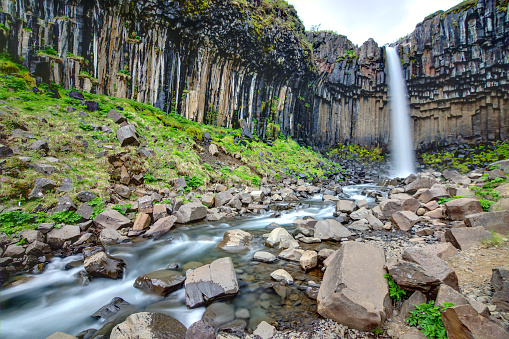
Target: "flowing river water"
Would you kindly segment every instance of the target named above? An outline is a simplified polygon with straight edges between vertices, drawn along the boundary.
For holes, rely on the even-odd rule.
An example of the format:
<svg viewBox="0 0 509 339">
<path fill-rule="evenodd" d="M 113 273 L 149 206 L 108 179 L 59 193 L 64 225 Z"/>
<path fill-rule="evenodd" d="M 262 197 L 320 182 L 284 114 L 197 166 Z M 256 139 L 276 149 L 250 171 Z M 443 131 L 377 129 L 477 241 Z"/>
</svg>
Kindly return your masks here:
<svg viewBox="0 0 509 339">
<path fill-rule="evenodd" d="M 298 291 L 299 281 L 305 283 L 310 280 L 321 281 L 321 272 L 317 269 L 307 274 L 300 270 L 298 264 L 281 261 L 271 264 L 253 262 L 252 258 L 255 251 L 264 250 L 277 254 L 277 249 L 269 249 L 264 244 L 262 234 L 271 232 L 265 227 L 274 221 L 291 232 L 293 221 L 308 216 L 321 220 L 332 217 L 335 210 L 335 204 L 322 202 L 321 196 L 301 202 L 303 208 L 286 211 L 276 218 L 270 214 L 245 217 L 223 222 L 204 222 L 175 228 L 164 236 L 156 240 L 147 240 L 107 247 L 108 253 L 127 262 L 123 280 L 94 279 L 87 285 L 83 285 L 78 277 L 83 268 L 81 255 L 53 259 L 42 274 L 35 275 L 31 280 L 14 287 L 2 289 L 0 294 L 1 308 L 0 338 L 45 338 L 54 332 L 61 331 L 74 335 L 89 328 L 99 328 L 105 323 L 90 316 L 116 296 L 122 298 L 135 306 L 135 312 L 147 311 L 165 313 L 179 320 L 187 327 L 200 319 L 206 307 L 187 309 L 185 302 L 185 292 L 183 288 L 165 298 L 148 294 L 132 286 L 138 276 L 167 267 L 170 263 L 177 263 L 183 275 L 188 268 L 194 268 L 222 257 L 230 256 L 235 266 L 240 288 L 240 295 L 229 301 L 236 309 L 247 308 L 251 314 L 247 328 L 252 329 L 262 320 L 299 318 L 304 314 L 317 318 L 314 301 L 306 297 L 303 291 Z M 232 229 L 241 229 L 255 236 L 249 250 L 231 253 L 217 248 L 225 232 Z M 279 268 L 286 268 L 296 281 L 289 299 L 283 302 L 277 294 L 269 287 L 271 282 L 270 273 Z M 364 185 L 344 187 L 344 194 L 355 200 L 366 199 L 371 204 L 375 201 L 361 193 L 376 187 Z M 339 248 L 339 243 L 322 243 L 320 248 Z M 303 249 L 317 248 L 302 244 Z M 297 306 L 302 308 L 304 313 L 299 314 Z"/>
</svg>

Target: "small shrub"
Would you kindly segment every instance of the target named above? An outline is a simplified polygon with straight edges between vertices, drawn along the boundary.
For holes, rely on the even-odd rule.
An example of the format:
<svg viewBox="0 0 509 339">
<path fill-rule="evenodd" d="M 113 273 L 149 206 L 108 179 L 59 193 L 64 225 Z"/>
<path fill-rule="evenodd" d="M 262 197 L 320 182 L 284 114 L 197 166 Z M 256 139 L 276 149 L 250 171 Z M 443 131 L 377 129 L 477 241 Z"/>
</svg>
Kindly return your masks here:
<svg viewBox="0 0 509 339">
<path fill-rule="evenodd" d="M 84 122 L 80 122 L 79 124 L 79 128 L 85 131 L 93 131 L 94 129 L 94 127 L 92 125 L 83 123 Z"/>
<path fill-rule="evenodd" d="M 384 277 L 388 279 L 390 297 L 394 300 L 399 301 L 405 298 L 406 296 L 406 291 L 400 288 L 393 280 L 389 273 L 385 274 Z"/>
<path fill-rule="evenodd" d="M 147 183 L 154 183 L 158 181 L 159 180 L 150 173 L 146 172 L 144 175 L 144 182 Z"/>
<path fill-rule="evenodd" d="M 418 306 L 415 306 L 416 310 L 410 311 L 410 315 L 407 320 L 409 325 L 417 327 L 427 338 L 434 339 L 447 339 L 447 334 L 443 323 L 441 319 L 441 314 L 446 308 L 454 306 L 452 303 L 444 303 L 442 308 L 435 304 L 433 300 L 428 303 L 424 303 Z"/>
<path fill-rule="evenodd" d="M 74 211 L 60 211 L 62 212 L 57 212 L 52 215 L 51 214 L 51 218 L 54 222 L 59 223 L 70 224 L 74 224 L 81 220 L 82 217 Z"/>
<path fill-rule="evenodd" d="M 132 206 L 131 204 L 121 205 L 123 204 L 118 204 L 112 207 L 112 209 L 116 210 L 118 212 L 123 215 L 125 215 L 127 212 Z"/>
<path fill-rule="evenodd" d="M 97 197 L 93 199 L 87 202 L 89 203 L 86 203 L 90 206 L 95 207 L 99 206 L 103 206 L 105 203 L 101 198 Z"/>
<path fill-rule="evenodd" d="M 24 227 L 29 226 L 34 220 L 34 215 L 26 212 L 14 211 L 4 212 L 0 213 L 0 231 L 10 235 L 20 230 Z"/>
<path fill-rule="evenodd" d="M 203 185 L 204 183 L 204 179 L 201 177 L 197 176 L 193 176 L 191 177 L 185 176 L 185 179 L 187 186 L 194 188 L 197 188 Z"/>
<path fill-rule="evenodd" d="M 479 199 L 479 201 L 483 210 L 486 212 L 488 212 L 490 208 L 494 203 L 495 205 L 495 201 L 491 201 L 486 199 Z"/>
<path fill-rule="evenodd" d="M 186 133 L 190 136 L 200 141 L 203 139 L 203 132 L 199 129 L 195 127 L 190 127 L 186 129 Z"/>
</svg>

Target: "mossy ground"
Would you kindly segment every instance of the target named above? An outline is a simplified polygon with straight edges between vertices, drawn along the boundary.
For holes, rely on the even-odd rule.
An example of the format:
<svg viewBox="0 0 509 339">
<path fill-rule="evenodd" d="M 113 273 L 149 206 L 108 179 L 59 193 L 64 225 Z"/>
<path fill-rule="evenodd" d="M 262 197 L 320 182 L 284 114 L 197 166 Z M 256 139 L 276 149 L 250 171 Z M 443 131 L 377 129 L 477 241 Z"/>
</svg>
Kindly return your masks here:
<svg viewBox="0 0 509 339">
<path fill-rule="evenodd" d="M 281 138 L 274 141 L 272 146 L 258 140 L 241 142 L 234 139 L 242 137 L 240 131 L 188 121 L 182 117 L 173 113 L 167 114 L 159 109 L 133 100 L 123 99 L 88 93 L 83 93 L 86 100 L 94 100 L 99 104 L 99 111 L 87 112 L 85 106 L 80 105 L 80 101 L 69 97 L 69 91 L 55 86 L 61 98 L 55 98 L 46 85 L 38 85 L 38 91 L 31 90 L 35 82 L 26 69 L 3 56 L 0 80 L 0 99 L 8 104 L 0 106 L 0 131 L 2 142 L 14 150 L 16 155 L 3 160 L 1 164 L 0 204 L 6 206 L 19 206 L 29 212 L 40 202 L 45 210 L 56 204 L 58 197 L 67 193 L 48 192 L 43 198 L 29 201 L 28 196 L 37 177 L 46 177 L 60 184 L 65 176 L 73 179 L 74 188 L 69 194 L 74 197 L 80 191 L 89 190 L 108 201 L 110 192 L 109 165 L 105 157 L 99 156 L 100 152 L 113 153 L 126 150 L 136 157 L 137 163 L 145 172 L 144 188 L 157 190 L 163 188 L 173 189 L 172 185 L 173 179 L 182 176 L 199 178 L 205 184 L 217 182 L 232 185 L 238 183 L 254 186 L 260 185 L 262 177 L 277 179 L 286 174 L 303 174 L 310 178 L 320 178 L 341 168 L 308 148 L 300 146 L 289 138 Z M 117 124 L 105 116 L 112 109 L 117 109 L 137 128 L 142 146 L 154 152 L 148 158 L 137 155 L 138 147 L 121 147 L 116 137 Z M 55 167 L 55 172 L 47 177 L 28 166 L 35 163 L 48 163 Z M 208 151 L 209 142 L 201 141 L 205 132 L 210 132 L 212 140 L 220 149 L 220 157 L 212 157 Z M 31 151 L 28 147 L 35 139 L 48 141 L 50 151 L 44 152 Z M 113 133 L 94 131 L 94 125 L 110 127 Z M 30 157 L 30 163 L 23 162 L 19 157 Z M 86 112 L 89 116 L 79 117 L 78 112 Z M 56 158 L 59 162 L 53 163 L 48 157 Z M 69 112 L 67 107 L 73 107 L 77 111 Z"/>
</svg>

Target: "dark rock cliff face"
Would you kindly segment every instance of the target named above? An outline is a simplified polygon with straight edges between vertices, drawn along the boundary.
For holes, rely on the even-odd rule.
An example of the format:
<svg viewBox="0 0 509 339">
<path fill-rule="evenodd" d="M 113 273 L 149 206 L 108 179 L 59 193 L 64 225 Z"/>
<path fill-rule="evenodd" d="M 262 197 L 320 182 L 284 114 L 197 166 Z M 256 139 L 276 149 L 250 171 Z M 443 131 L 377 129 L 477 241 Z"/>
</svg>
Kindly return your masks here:
<svg viewBox="0 0 509 339">
<path fill-rule="evenodd" d="M 292 7 L 270 12 L 270 25 L 253 8 L 268 12 L 267 4 L 261 0 L 230 1 L 149 1 L 95 0 L 87 1 L 17 0 L 1 2 L 0 22 L 7 27 L 0 29 L 0 51 L 6 51 L 26 66 L 44 82 L 53 81 L 67 88 L 74 88 L 147 102 L 197 121 L 238 128 L 240 119 L 245 119 L 253 131 L 264 137 L 281 133 L 323 148 L 348 142 L 386 147 L 390 140 L 388 103 L 384 51 L 371 39 L 358 48 L 345 37 L 327 33 L 305 33 Z M 416 149 L 439 143 L 506 139 L 509 132 L 508 77 L 509 16 L 491 0 L 480 0 L 475 7 L 444 16 L 440 14 L 424 21 L 412 34 L 397 43 L 404 66 L 411 100 Z M 46 45 L 54 48 L 58 54 L 44 53 Z"/>
</svg>

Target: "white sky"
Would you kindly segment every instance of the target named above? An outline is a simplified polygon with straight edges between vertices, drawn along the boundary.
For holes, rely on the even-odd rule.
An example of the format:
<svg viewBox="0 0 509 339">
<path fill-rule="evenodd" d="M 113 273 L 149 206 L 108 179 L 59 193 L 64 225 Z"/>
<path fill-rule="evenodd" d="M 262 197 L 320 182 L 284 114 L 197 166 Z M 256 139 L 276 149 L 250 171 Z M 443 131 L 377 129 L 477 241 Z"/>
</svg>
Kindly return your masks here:
<svg viewBox="0 0 509 339">
<path fill-rule="evenodd" d="M 333 30 L 340 34 L 345 35 L 355 44 L 360 45 L 371 37 L 380 45 L 393 42 L 413 31 L 417 23 L 421 22 L 426 16 L 438 10 L 447 10 L 463 0 L 331 0 L 286 0 L 295 7 L 300 18 L 304 23 L 308 31 L 312 25 L 321 24 L 320 30 Z"/>
</svg>

